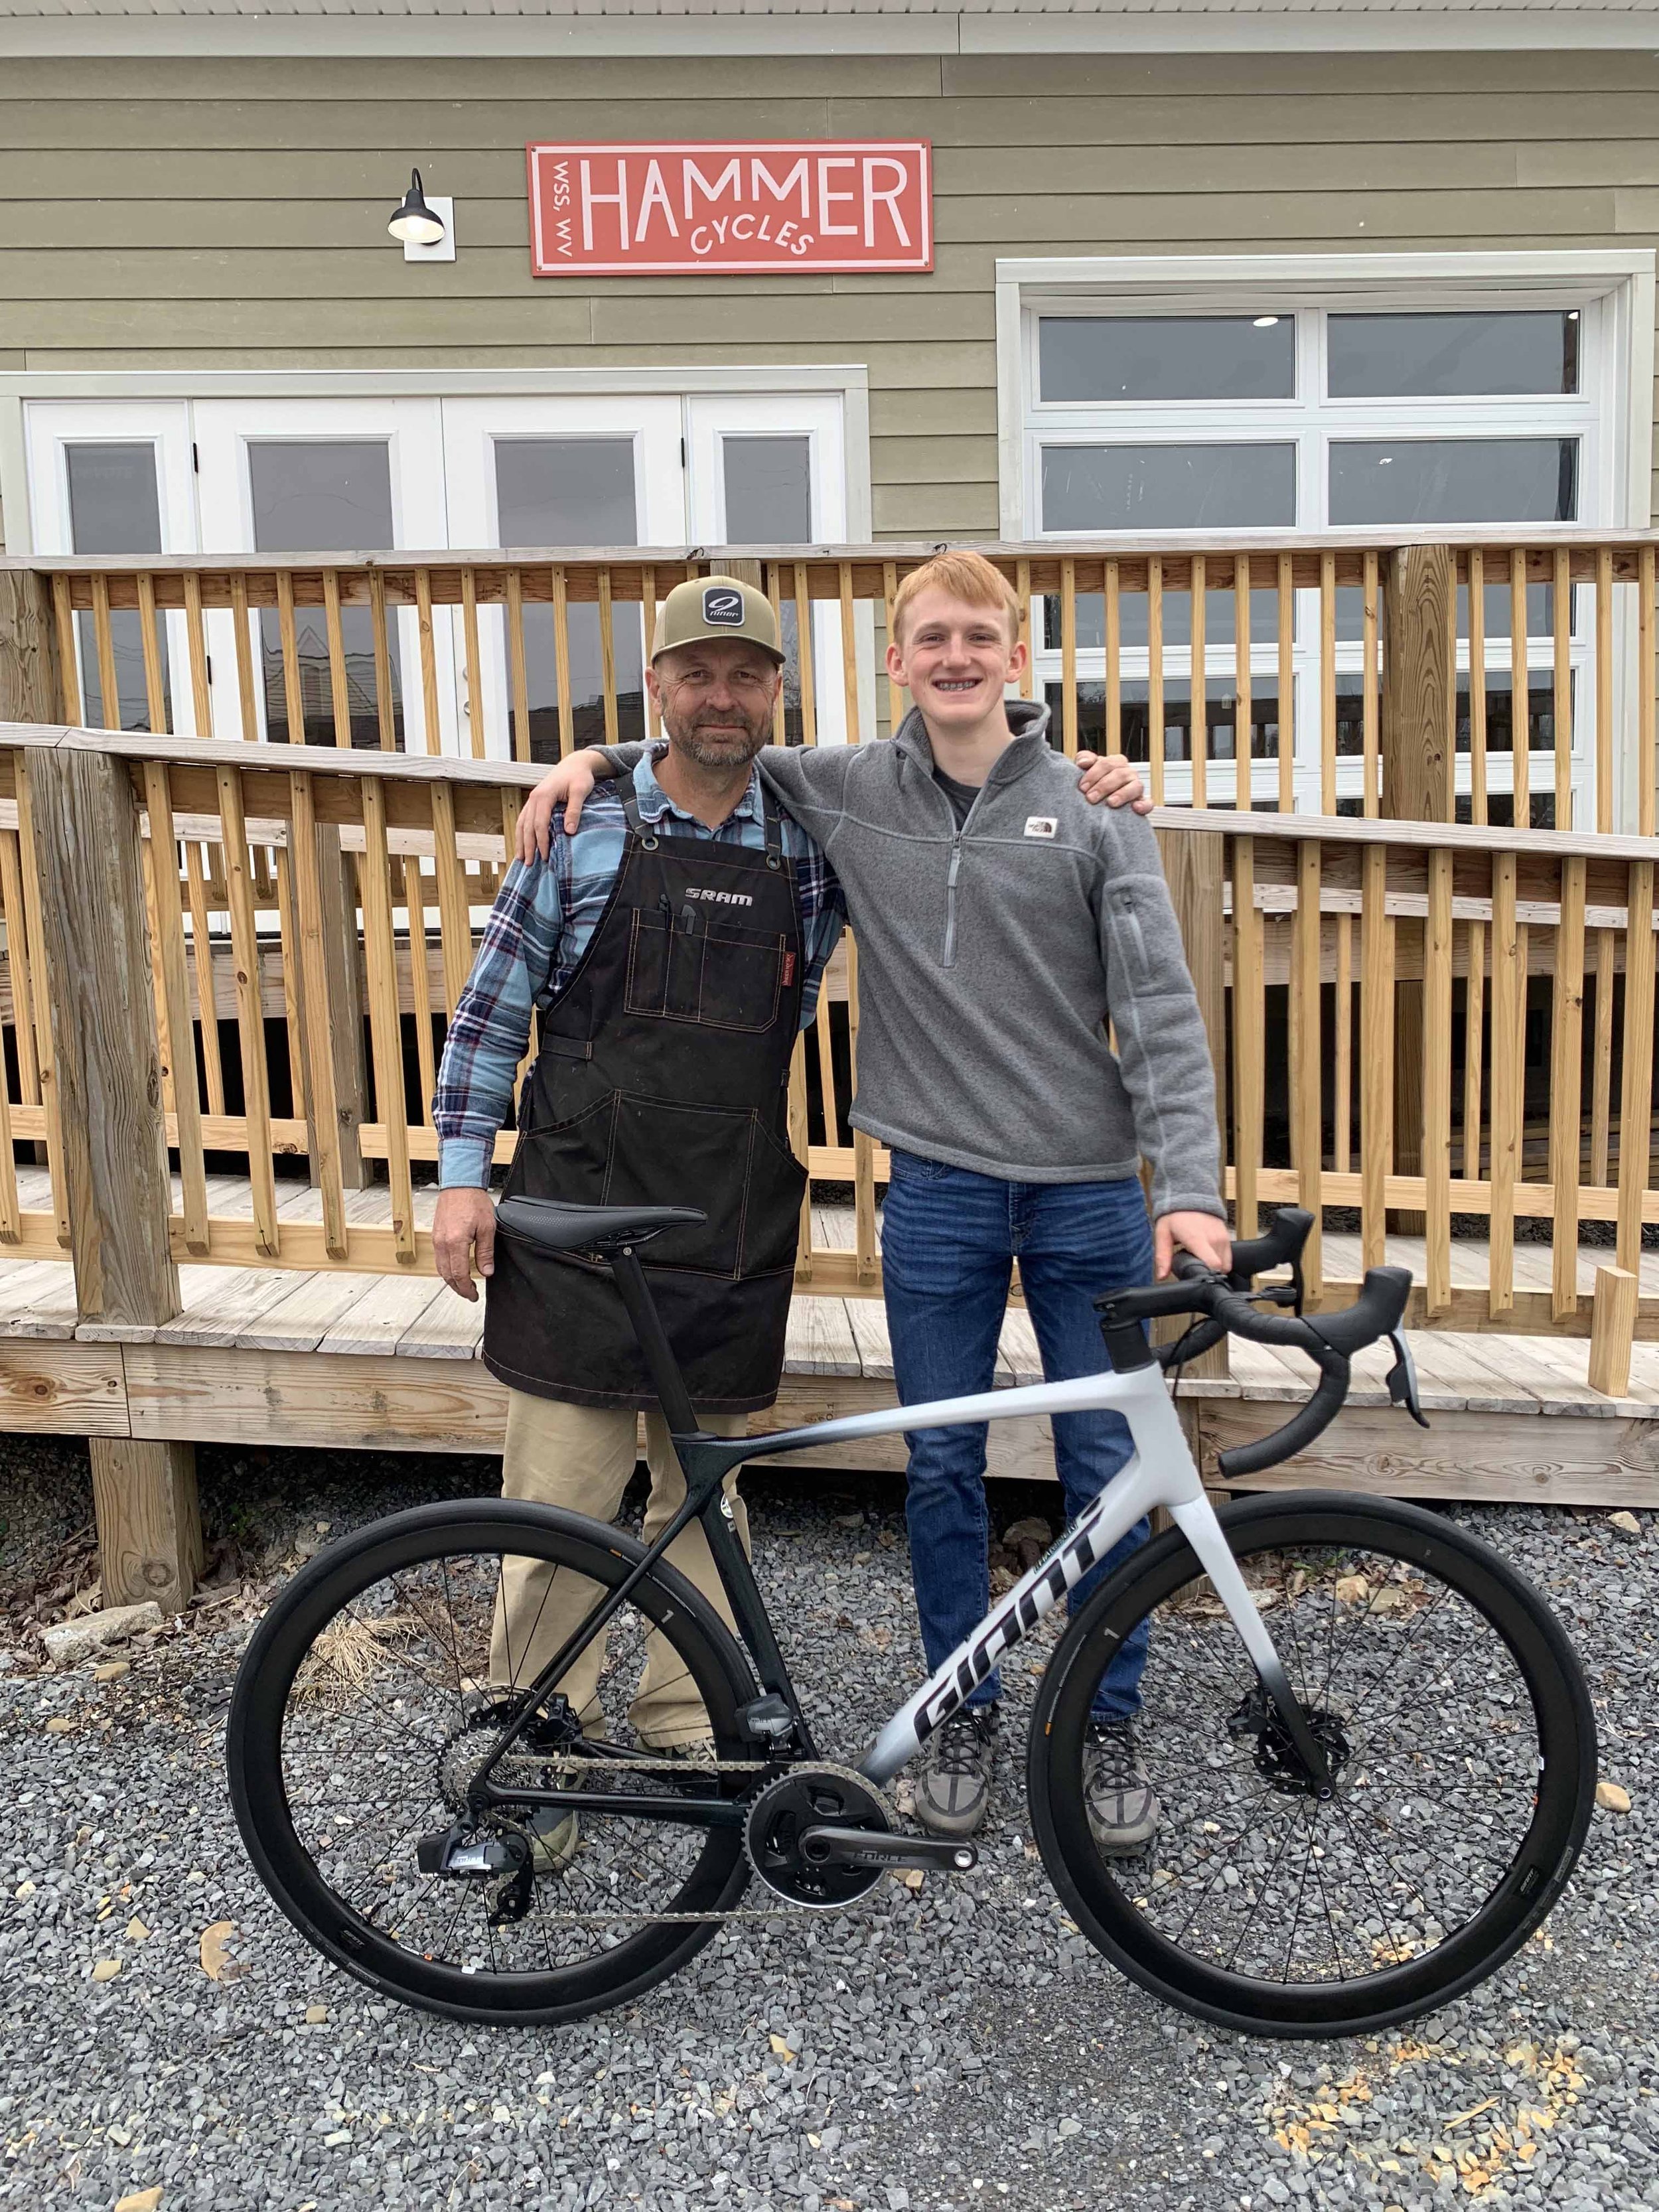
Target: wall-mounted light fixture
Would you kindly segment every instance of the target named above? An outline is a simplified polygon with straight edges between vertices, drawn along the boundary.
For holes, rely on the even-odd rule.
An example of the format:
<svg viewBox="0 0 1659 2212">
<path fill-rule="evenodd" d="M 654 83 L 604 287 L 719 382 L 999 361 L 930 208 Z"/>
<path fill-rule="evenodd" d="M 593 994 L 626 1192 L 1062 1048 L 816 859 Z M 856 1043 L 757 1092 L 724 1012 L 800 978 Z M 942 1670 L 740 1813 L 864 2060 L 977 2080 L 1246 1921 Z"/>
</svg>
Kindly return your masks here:
<svg viewBox="0 0 1659 2212">
<path fill-rule="evenodd" d="M 420 173 L 417 167 L 412 171 L 409 190 L 388 222 L 388 233 L 404 245 L 405 260 L 451 260 L 454 259 L 453 199 L 447 196 L 425 195 Z"/>
</svg>

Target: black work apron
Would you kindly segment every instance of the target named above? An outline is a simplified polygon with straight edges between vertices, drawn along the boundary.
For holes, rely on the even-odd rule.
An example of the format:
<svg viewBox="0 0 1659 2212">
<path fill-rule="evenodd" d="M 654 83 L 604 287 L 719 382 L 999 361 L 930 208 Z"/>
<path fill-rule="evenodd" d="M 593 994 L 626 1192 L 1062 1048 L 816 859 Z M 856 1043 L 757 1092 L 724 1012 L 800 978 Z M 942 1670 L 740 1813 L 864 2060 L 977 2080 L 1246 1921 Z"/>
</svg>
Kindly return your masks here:
<svg viewBox="0 0 1659 2212">
<path fill-rule="evenodd" d="M 781 1369 L 805 1176 L 787 1142 L 786 1084 L 799 1024 L 805 963 L 793 875 L 771 805 L 763 799 L 764 850 L 672 834 L 642 821 L 631 783 L 622 790 L 629 830 L 615 888 L 568 986 L 541 1012 L 539 1054 L 521 1092 L 520 1134 L 506 1194 L 582 1203 L 696 1205 L 708 1214 L 704 1225 L 667 1231 L 641 1249 L 641 1262 L 695 1404 L 709 1412 L 738 1413 L 773 1404 Z M 512 1388 L 578 1404 L 622 1408 L 653 1403 L 653 1391 L 609 1269 L 572 1254 L 547 1254 L 499 1233 L 487 1292 L 483 1357 L 490 1371 Z"/>
</svg>

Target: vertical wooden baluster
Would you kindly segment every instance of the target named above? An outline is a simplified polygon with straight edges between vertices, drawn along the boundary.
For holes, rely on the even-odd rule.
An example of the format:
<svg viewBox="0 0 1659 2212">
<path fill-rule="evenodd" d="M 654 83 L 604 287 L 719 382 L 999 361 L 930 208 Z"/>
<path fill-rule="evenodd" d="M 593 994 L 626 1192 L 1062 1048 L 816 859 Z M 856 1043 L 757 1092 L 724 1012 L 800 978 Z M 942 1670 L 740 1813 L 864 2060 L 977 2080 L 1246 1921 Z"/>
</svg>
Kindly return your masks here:
<svg viewBox="0 0 1659 2212">
<path fill-rule="evenodd" d="M 1190 567 L 1189 739 L 1193 805 L 1198 808 L 1206 807 L 1208 751 L 1206 636 L 1207 599 L 1207 572 L 1206 556 L 1194 554 Z"/>
<path fill-rule="evenodd" d="M 339 572 L 330 568 L 323 573 L 324 604 L 334 738 L 337 748 L 349 749 L 353 744 L 349 696 L 342 620 Z"/>
<path fill-rule="evenodd" d="M 568 576 L 563 564 L 553 564 L 551 576 L 556 676 L 559 708 L 560 757 L 568 756 L 576 747 L 568 621 Z"/>
<path fill-rule="evenodd" d="M 297 919 L 296 945 L 303 1014 L 302 1063 L 314 1167 L 322 1206 L 325 1248 L 331 1258 L 345 1260 L 348 1251 L 333 1060 L 330 1042 L 331 1012 L 328 999 L 325 914 L 319 862 L 313 777 L 295 769 L 289 775 L 293 882 Z"/>
<path fill-rule="evenodd" d="M 377 567 L 369 568 L 368 578 L 378 736 L 380 749 L 389 753 L 397 750 L 396 728 L 385 573 Z"/>
<path fill-rule="evenodd" d="M 878 1269 L 876 1245 L 872 1140 L 864 1131 L 855 1128 L 853 1133 L 854 1180 L 856 1259 L 857 1277 L 860 1284 L 874 1282 Z M 856 1091 L 860 1002 L 857 945 L 850 933 L 843 937 L 848 951 L 849 1041 L 852 1089 Z"/>
<path fill-rule="evenodd" d="M 1257 1174 L 1261 1152 L 1264 1104 L 1263 975 L 1261 917 L 1255 905 L 1254 838 L 1242 837 L 1233 840 L 1233 985 L 1236 1184 L 1237 1219 L 1239 1236 L 1249 1238 L 1258 1232 Z"/>
<path fill-rule="evenodd" d="M 209 1113 L 222 1118 L 226 1111 L 218 1027 L 208 891 L 200 846 L 193 841 L 185 844 L 186 871 L 192 927 L 191 951 L 196 975 L 201 1036 Z"/>
<path fill-rule="evenodd" d="M 184 589 L 188 659 L 191 673 L 195 734 L 209 738 L 214 735 L 209 671 L 203 612 L 200 574 L 191 570 L 184 576 Z"/>
<path fill-rule="evenodd" d="M 1554 554 L 1553 585 L 1553 711 L 1554 748 L 1554 827 L 1566 832 L 1574 827 L 1575 809 L 1571 782 L 1571 752 L 1573 710 L 1571 661 L 1571 580 L 1570 554 L 1565 547 Z M 1647 549 L 1643 557 L 1651 563 L 1651 550 Z"/>
<path fill-rule="evenodd" d="M 432 1102 L 435 1084 L 434 1012 L 422 873 L 419 854 L 412 854 L 404 858 L 404 880 L 408 922 L 411 981 L 411 995 L 421 1091 L 421 1111 L 423 1126 L 433 1127 Z"/>
<path fill-rule="evenodd" d="M 1291 939 L 1291 1015 L 1292 1060 L 1291 1113 L 1293 1164 L 1297 1174 L 1299 1201 L 1315 1217 L 1302 1260 L 1310 1298 L 1316 1304 L 1322 1296 L 1322 1149 L 1321 1083 L 1322 849 L 1316 839 L 1300 840 L 1297 848 L 1297 905 Z"/>
<path fill-rule="evenodd" d="M 1294 597 L 1291 556 L 1287 553 L 1279 555 L 1277 572 L 1278 728 L 1279 808 L 1282 813 L 1295 810 L 1294 778 Z"/>
<path fill-rule="evenodd" d="M 252 632 L 252 620 L 246 572 L 236 570 L 231 579 L 233 635 L 238 686 L 239 714 L 242 739 L 254 743 L 261 738 Z"/>
<path fill-rule="evenodd" d="M 1451 1306 L 1450 1240 L 1450 1165 L 1452 1064 L 1453 875 L 1451 851 L 1435 848 L 1428 855 L 1428 908 L 1424 933 L 1425 1075 L 1422 1153 L 1425 1186 L 1425 1290 L 1429 1311 L 1437 1315 Z"/>
<path fill-rule="evenodd" d="M 1638 558 L 1638 833 L 1644 836 L 1654 836 L 1656 800 L 1656 554 L 1650 543 L 1641 547 Z M 1558 737 L 1558 758 L 1562 749 Z"/>
<path fill-rule="evenodd" d="M 474 760 L 486 757 L 483 694 L 477 610 L 476 572 L 470 563 L 463 566 L 460 573 L 463 616 L 464 672 L 466 696 L 470 752 Z"/>
<path fill-rule="evenodd" d="M 1328 816 L 1335 813 L 1337 791 L 1335 635 L 1336 611 L 1334 554 L 1324 553 L 1320 556 L 1319 602 L 1320 605 L 1321 769 L 1322 811 Z"/>
<path fill-rule="evenodd" d="M 513 722 L 510 757 L 524 762 L 531 758 L 527 675 L 524 629 L 523 580 L 521 570 L 516 566 L 507 570 L 507 622 Z"/>
<path fill-rule="evenodd" d="M 816 683 L 808 572 L 804 563 L 793 564 L 793 597 L 796 608 L 803 742 L 808 747 L 817 743 L 816 713 Z"/>
<path fill-rule="evenodd" d="M 1516 1039 L 1521 1023 L 1520 979 L 1517 973 L 1516 907 L 1516 862 L 1514 852 L 1496 852 L 1492 857 L 1492 1041 L 1491 1077 L 1490 1244 L 1489 1312 L 1492 1318 L 1513 1310 L 1514 1198 L 1520 1133 L 1516 1083 L 1518 1056 Z"/>
<path fill-rule="evenodd" d="M 598 591 L 605 742 L 611 745 L 618 742 L 618 721 L 616 691 L 616 668 L 614 625 L 610 568 L 602 566 L 598 574 Z"/>
<path fill-rule="evenodd" d="M 1362 856 L 1361 1013 L 1361 1104 L 1362 1266 L 1369 1267 L 1382 1265 L 1386 1258 L 1386 1185 L 1393 1155 L 1393 1039 L 1395 984 L 1386 904 L 1388 848 L 1367 844 Z"/>
<path fill-rule="evenodd" d="M 894 604 L 897 586 L 896 563 L 887 561 L 883 568 L 885 635 L 890 647 L 894 641 Z M 903 690 L 889 674 L 887 682 L 889 736 L 896 735 L 904 714 Z M 1031 696 L 1030 654 L 1020 678 L 1021 696 Z M 1022 617 L 1023 626 L 1029 629 L 1029 609 Z M 1029 563 L 1023 563 L 1022 571 L 1029 580 Z"/>
<path fill-rule="evenodd" d="M 441 713 L 435 647 L 434 623 L 430 573 L 423 567 L 415 571 L 417 648 L 420 665 L 425 751 L 429 756 L 442 750 Z"/>
<path fill-rule="evenodd" d="M 1079 705 L 1077 693 L 1077 640 L 1075 560 L 1068 556 L 1061 558 L 1060 573 L 1062 748 L 1066 757 L 1074 758 L 1079 746 Z"/>
<path fill-rule="evenodd" d="M 1618 1194 L 1617 1265 L 1634 1275 L 1640 1271 L 1644 1205 L 1650 1170 L 1655 1018 L 1654 862 L 1637 861 L 1629 867 Z"/>
<path fill-rule="evenodd" d="M 1363 555 L 1363 612 L 1362 742 L 1364 793 L 1362 811 L 1366 817 L 1375 818 L 1380 814 L 1379 623 L 1379 564 L 1377 552 L 1370 550 Z"/>
<path fill-rule="evenodd" d="M 0 901 L 3 905 L 6 936 L 6 954 L 11 993 L 15 1038 L 19 1066 L 20 1103 L 38 1105 L 41 1101 L 40 1067 L 35 1042 L 34 1006 L 18 836 L 16 830 L 0 830 Z"/>
<path fill-rule="evenodd" d="M 1121 617 L 1120 568 L 1116 560 L 1108 558 L 1104 563 L 1103 588 L 1105 678 L 1104 688 L 1105 707 L 1104 750 L 1108 755 L 1121 755 L 1123 750 L 1121 724 Z"/>
<path fill-rule="evenodd" d="M 0 1060 L 0 1244 L 15 1244 L 21 1240 L 22 1228 L 12 1127 L 9 1078 Z"/>
<path fill-rule="evenodd" d="M 96 659 L 98 664 L 100 696 L 100 727 L 114 731 L 122 728 L 118 675 L 115 662 L 106 575 L 100 573 L 92 575 L 91 585 Z"/>
<path fill-rule="evenodd" d="M 766 586 L 781 650 L 785 642 L 780 569 L 778 563 L 766 564 Z M 787 706 L 784 684 L 781 682 L 775 699 L 772 743 L 782 746 L 787 742 Z M 648 706 L 649 735 L 653 742 L 660 733 L 660 720 L 654 702 Z M 888 635 L 891 635 L 891 590 L 888 593 Z M 897 690 L 889 678 L 890 710 Z M 888 564 L 886 573 L 890 577 L 893 572 L 892 564 Z M 897 726 L 894 722 L 889 734 Z M 810 1202 L 805 1209 L 810 1213 Z"/>
<path fill-rule="evenodd" d="M 655 638 L 658 607 L 655 567 L 648 564 L 641 567 L 641 614 L 643 654 L 648 666 Z M 648 740 L 654 743 L 662 735 L 659 713 L 647 686 L 645 696 Z M 769 564 L 767 573 L 769 593 L 781 648 L 782 631 L 775 568 Z M 780 686 L 775 712 L 775 742 L 782 743 L 783 687 Z"/>
<path fill-rule="evenodd" d="M 45 1109 L 46 1136 L 54 1231 L 59 1247 L 68 1249 L 71 1242 L 67 1183 L 64 1166 L 61 1101 L 51 1025 L 51 984 L 44 953 L 45 933 L 27 753 L 19 752 L 15 762 L 20 867 L 26 939 L 32 952 L 29 965 L 35 1041 L 42 1103 Z"/>
<path fill-rule="evenodd" d="M 301 672 L 292 574 L 286 570 L 277 570 L 276 579 L 279 638 L 283 664 L 285 707 L 289 742 L 298 745 L 307 742 L 303 685 Z"/>
<path fill-rule="evenodd" d="M 1597 833 L 1609 834 L 1613 828 L 1614 799 L 1613 665 L 1613 591 L 1611 549 L 1601 546 L 1595 553 L 1595 686 L 1596 696 L 1595 817 Z"/>
<path fill-rule="evenodd" d="M 306 1120 L 304 1024 L 301 977 L 294 899 L 291 853 L 285 844 L 272 848 L 275 881 L 274 902 L 277 914 L 282 964 L 285 1026 L 288 1043 L 292 1116 Z"/>
<path fill-rule="evenodd" d="M 826 1146 L 840 1151 L 846 1148 L 836 1096 L 831 1032 L 826 1000 L 821 992 L 815 1015 L 813 1048 L 823 1110 Z"/>
<path fill-rule="evenodd" d="M 1586 860 L 1582 856 L 1569 856 L 1561 862 L 1559 920 L 1554 948 L 1549 1124 L 1549 1169 L 1553 1187 L 1552 1311 L 1558 1322 L 1577 1312 L 1578 1194 L 1581 1172 L 1583 1000 L 1585 969 Z"/>
<path fill-rule="evenodd" d="M 1340 912 L 1333 917 L 1335 947 L 1335 973 L 1334 1043 L 1333 1169 L 1339 1175 L 1351 1170 L 1353 1036 L 1352 916 Z"/>
<path fill-rule="evenodd" d="M 861 720 L 859 696 L 859 677 L 854 622 L 854 576 L 850 562 L 839 563 L 838 576 L 844 713 L 847 742 L 852 745 L 860 742 Z"/>
<path fill-rule="evenodd" d="M 1250 566 L 1249 556 L 1242 553 L 1234 558 L 1235 696 L 1235 805 L 1240 811 L 1249 811 L 1253 804 L 1253 722 L 1251 650 Z"/>
<path fill-rule="evenodd" d="M 1468 926 L 1465 1026 L 1465 1067 L 1463 1110 L 1463 1174 L 1466 1179 L 1480 1180 L 1482 1167 L 1483 1069 L 1485 1048 L 1486 934 L 1485 923 L 1473 920 Z"/>
<path fill-rule="evenodd" d="M 1149 765 L 1151 793 L 1155 804 L 1163 805 L 1165 796 L 1165 767 L 1163 564 L 1160 556 L 1148 557 L 1147 572 Z"/>
<path fill-rule="evenodd" d="M 52 592 L 58 639 L 59 684 L 63 699 L 64 720 L 72 726 L 82 722 L 83 710 L 79 676 L 78 642 L 72 605 L 71 580 L 68 574 L 58 573 L 52 577 Z"/>
<path fill-rule="evenodd" d="M 1028 699 L 1035 697 L 1035 642 L 1033 634 L 1034 613 L 1031 592 L 1030 564 L 1029 559 L 1021 559 L 1017 565 L 1016 592 L 1019 611 L 1018 636 L 1026 651 L 1026 659 L 1019 680 L 1019 696 Z"/>
<path fill-rule="evenodd" d="M 384 1128 L 395 1249 L 399 1263 L 412 1264 L 416 1249 L 391 900 L 385 789 L 379 777 L 365 776 L 361 783 L 365 845 L 362 878 L 365 959 L 379 1117 Z"/>
<path fill-rule="evenodd" d="M 1596 994 L 1591 1070 L 1592 1082 L 1590 1182 L 1592 1188 L 1607 1188 L 1610 1179 L 1611 1098 L 1614 997 L 1614 957 L 1613 932 L 1599 928 L 1595 933 Z"/>
<path fill-rule="evenodd" d="M 154 579 L 147 574 L 139 575 L 137 581 L 149 727 L 153 733 L 169 734 L 171 723 L 167 698 L 167 684 L 159 642 Z"/>
<path fill-rule="evenodd" d="M 261 1253 L 275 1259 L 280 1253 L 280 1236 L 276 1216 L 270 1122 L 269 1084 L 264 1048 L 262 981 L 248 853 L 246 822 L 240 770 L 222 767 L 216 771 L 236 994 L 247 1149 L 256 1244 Z"/>
<path fill-rule="evenodd" d="M 1471 818 L 1477 824 L 1485 824 L 1489 820 L 1486 661 L 1485 615 L 1484 554 L 1477 548 L 1468 552 L 1468 629 Z"/>
<path fill-rule="evenodd" d="M 1530 826 L 1530 747 L 1526 556 L 1518 548 L 1510 554 L 1511 737 L 1514 787 L 1513 817 L 1514 825 L 1523 830 Z"/>
<path fill-rule="evenodd" d="M 473 955 L 468 894 L 464 868 L 457 851 L 453 787 L 449 783 L 434 783 L 430 793 L 434 848 L 434 877 L 440 921 L 440 935 L 446 1017 L 451 1022 L 471 969 Z"/>
</svg>

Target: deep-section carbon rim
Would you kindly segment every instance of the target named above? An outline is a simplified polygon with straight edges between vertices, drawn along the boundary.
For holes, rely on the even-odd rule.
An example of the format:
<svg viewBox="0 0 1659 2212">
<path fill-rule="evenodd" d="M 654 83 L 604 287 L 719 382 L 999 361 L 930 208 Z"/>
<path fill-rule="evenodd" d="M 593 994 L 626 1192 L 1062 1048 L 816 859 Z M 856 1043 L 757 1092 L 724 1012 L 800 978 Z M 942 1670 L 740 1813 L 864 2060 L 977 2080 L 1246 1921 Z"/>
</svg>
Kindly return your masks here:
<svg viewBox="0 0 1659 2212">
<path fill-rule="evenodd" d="M 445 1781 L 468 1763 L 455 1752 L 486 1677 L 501 1559 L 540 1562 L 587 1587 L 589 1605 L 623 1580 L 642 1553 L 634 1538 L 572 1515 L 504 1501 L 472 1501 L 398 1515 L 330 1547 L 279 1596 L 252 1641 L 237 1680 L 227 1741 L 233 1802 L 246 1845 L 267 1888 L 301 1934 L 338 1964 L 399 2001 L 467 2018 L 513 2023 L 573 2018 L 636 1995 L 678 1967 L 717 1932 L 716 1917 L 649 1919 L 649 1914 L 716 1916 L 734 1905 L 748 1879 L 739 1827 L 708 1828 L 653 1819 L 651 1802 L 677 1794 L 672 1778 L 629 1762 L 629 1707 L 653 1632 L 659 1663 L 689 1676 L 712 1727 L 717 1759 L 753 1759 L 738 1731 L 737 1711 L 755 1692 L 739 1649 L 695 1590 L 670 1568 L 653 1572 L 632 1595 L 612 1625 L 580 1753 L 623 1758 L 595 1775 L 527 1759 L 517 1771 L 531 1787 L 621 1790 L 640 1797 L 640 1816 L 579 1814 L 579 1846 L 563 1868 L 535 1880 L 526 1917 L 503 1929 L 489 1928 L 484 1885 L 417 1875 L 415 1844 L 454 1818 Z"/>
<path fill-rule="evenodd" d="M 1172 1531 L 1122 1569 L 1073 1621 L 1047 1672 L 1033 1718 L 1028 1778 L 1034 1826 L 1051 1879 L 1091 1939 L 1133 1978 L 1181 2008 L 1244 2032 L 1326 2036 L 1376 2028 L 1441 2004 L 1494 1971 L 1545 1916 L 1570 1875 L 1589 1820 L 1595 1777 L 1595 1727 L 1588 1692 L 1570 1644 L 1538 1593 L 1492 1551 L 1455 1525 L 1410 1506 L 1302 1492 L 1230 1508 L 1221 1522 L 1305 1710 L 1343 1754 L 1334 1801 L 1323 1806 L 1291 1784 L 1278 1744 L 1253 1723 L 1254 1669 L 1186 1540 Z M 1152 1634 L 1137 1741 L 1164 1814 L 1158 1834 L 1141 1857 L 1108 1861 L 1093 1844 L 1083 1791 L 1087 1729 L 1095 1688 L 1115 1644 L 1146 1620 Z"/>
</svg>

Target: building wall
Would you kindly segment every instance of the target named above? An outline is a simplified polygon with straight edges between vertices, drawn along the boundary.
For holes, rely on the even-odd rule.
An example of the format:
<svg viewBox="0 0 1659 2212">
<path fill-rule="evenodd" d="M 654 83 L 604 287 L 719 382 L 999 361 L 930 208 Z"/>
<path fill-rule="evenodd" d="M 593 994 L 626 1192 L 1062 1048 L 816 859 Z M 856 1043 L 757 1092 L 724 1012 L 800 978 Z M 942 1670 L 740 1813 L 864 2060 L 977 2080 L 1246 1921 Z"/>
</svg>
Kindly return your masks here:
<svg viewBox="0 0 1659 2212">
<path fill-rule="evenodd" d="M 1628 52 L 1068 57 L 398 60 L 390 23 L 386 61 L 10 60 L 0 76 L 0 368 L 380 368 L 860 362 L 869 367 L 874 528 L 883 536 L 995 535 L 998 518 L 994 273 L 997 255 L 1653 245 L 1659 228 L 1659 56 Z M 935 143 L 936 268 L 932 276 L 538 281 L 529 276 L 524 147 L 531 137 L 802 137 L 927 135 Z M 458 259 L 452 264 L 407 265 L 383 228 L 412 164 L 457 203 Z"/>
</svg>

